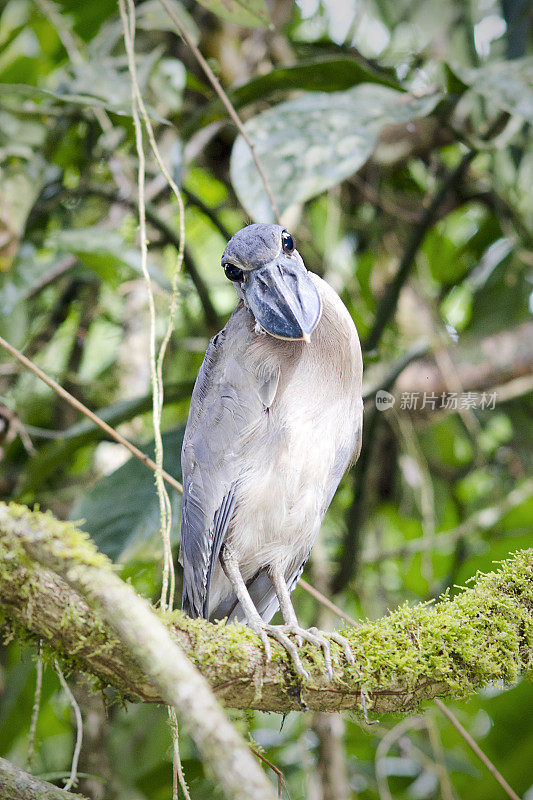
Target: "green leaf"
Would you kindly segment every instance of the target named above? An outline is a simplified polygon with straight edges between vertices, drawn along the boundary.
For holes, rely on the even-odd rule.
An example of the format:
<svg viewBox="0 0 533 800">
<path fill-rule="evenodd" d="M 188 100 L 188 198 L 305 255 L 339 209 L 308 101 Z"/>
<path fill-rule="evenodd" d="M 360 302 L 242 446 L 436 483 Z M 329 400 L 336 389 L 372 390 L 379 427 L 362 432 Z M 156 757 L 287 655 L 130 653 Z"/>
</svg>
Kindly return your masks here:
<svg viewBox="0 0 533 800">
<path fill-rule="evenodd" d="M 455 64 L 452 71 L 459 79 L 469 86 L 471 90 L 486 97 L 498 107 L 514 115 L 519 115 L 529 122 L 533 122 L 533 57 L 501 62 L 492 62 L 478 69 L 470 69 Z"/>
<path fill-rule="evenodd" d="M 131 103 L 118 104 L 88 93 L 57 92 L 24 83 L 0 83 L 0 96 L 20 96 L 35 99 L 47 99 L 52 98 L 59 102 L 84 107 L 104 109 L 112 113 L 131 117 Z M 164 119 L 151 108 L 147 106 L 148 115 L 154 120 L 163 124 L 169 124 L 168 120 Z"/>
<path fill-rule="evenodd" d="M 267 8 L 264 0 L 197 0 L 197 2 L 207 9 L 221 18 L 236 25 L 244 27 L 270 27 L 271 23 Z"/>
<path fill-rule="evenodd" d="M 136 11 L 136 21 L 137 27 L 149 31 L 168 31 L 175 32 L 176 28 L 175 24 L 167 11 L 159 0 L 148 0 L 139 6 Z M 179 0 L 167 0 L 167 2 L 181 22 L 186 32 L 194 43 L 198 44 L 200 40 L 200 31 L 194 19 Z"/>
<path fill-rule="evenodd" d="M 374 83 L 399 89 L 399 83 L 392 78 L 371 70 L 367 65 L 363 65 L 353 58 L 336 58 L 320 59 L 306 63 L 280 68 L 254 78 L 231 92 L 230 97 L 236 106 L 240 107 L 254 101 L 262 99 L 275 92 L 303 89 L 308 91 L 333 92 L 346 90 L 361 83 Z"/>
<path fill-rule="evenodd" d="M 142 275 L 141 256 L 139 251 L 125 247 L 124 241 L 119 233 L 97 226 L 86 228 L 56 231 L 48 237 L 46 246 L 62 253 L 71 253 L 96 272 L 107 282 L 114 287 L 118 287 L 127 273 L 132 270 Z M 168 290 L 170 286 L 168 279 L 163 275 L 157 267 L 149 263 L 148 268 L 151 277 L 162 287 Z"/>
<path fill-rule="evenodd" d="M 281 213 L 292 204 L 304 201 L 341 182 L 358 170 L 371 155 L 383 127 L 428 115 L 435 107 L 441 96 L 437 94 L 416 97 L 396 91 L 387 87 L 365 83 L 344 92 L 331 93 L 309 93 L 299 98 L 282 103 L 249 120 L 245 127 L 266 173 Z M 240 135 L 234 145 L 231 157 L 231 180 L 242 204 L 255 221 L 273 221 L 273 212 L 264 187 L 246 142 Z"/>
<path fill-rule="evenodd" d="M 458 331 L 464 330 L 471 318 L 473 302 L 473 291 L 470 283 L 466 281 L 461 284 L 454 286 L 446 295 L 441 304 L 441 311 L 443 316 L 448 324 Z"/>
<path fill-rule="evenodd" d="M 462 80 L 456 70 L 449 64 L 445 62 L 443 66 L 447 92 L 453 94 L 460 96 L 470 87 Z"/>
<path fill-rule="evenodd" d="M 71 519 L 84 519 L 83 527 L 90 533 L 100 550 L 116 561 L 126 561 L 134 557 L 146 557 L 148 553 L 154 555 L 161 549 L 159 507 L 153 473 L 136 458 L 132 457 L 122 466 L 98 482 L 71 511 Z M 163 464 L 164 469 L 181 481 L 180 455 L 184 430 L 182 426 L 163 434 L 164 459 Z M 177 542 L 181 499 L 177 491 L 167 486 L 172 507 L 173 519 L 171 538 L 173 542 Z M 154 442 L 144 449 L 154 460 Z"/>
<path fill-rule="evenodd" d="M 265 74 L 254 77 L 246 83 L 228 92 L 228 96 L 235 108 L 239 109 L 255 101 L 262 101 L 274 94 L 287 93 L 299 89 L 317 92 L 332 92 L 343 91 L 361 83 L 375 83 L 400 90 L 400 86 L 393 74 L 388 75 L 384 70 L 378 72 L 371 69 L 367 64 L 356 59 L 342 56 L 323 58 L 272 70 Z M 223 118 L 227 113 L 222 101 L 216 98 L 199 111 L 190 127 L 191 132 L 217 119 Z"/>
</svg>

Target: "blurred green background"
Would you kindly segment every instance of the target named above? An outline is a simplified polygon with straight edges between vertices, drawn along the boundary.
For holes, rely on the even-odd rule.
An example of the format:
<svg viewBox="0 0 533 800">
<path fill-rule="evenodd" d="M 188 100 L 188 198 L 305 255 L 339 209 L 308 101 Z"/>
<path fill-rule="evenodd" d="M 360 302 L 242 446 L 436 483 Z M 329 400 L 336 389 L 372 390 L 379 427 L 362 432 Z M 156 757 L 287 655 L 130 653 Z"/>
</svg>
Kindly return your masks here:
<svg viewBox="0 0 533 800">
<path fill-rule="evenodd" d="M 335 286 L 352 314 L 364 345 L 366 406 L 363 455 L 336 494 L 304 577 L 354 617 L 377 618 L 400 603 L 426 601 L 460 585 L 533 540 L 532 433 L 533 101 L 532 8 L 528 0 L 379 0 L 172 2 L 173 8 L 223 84 L 256 145 L 287 227 L 307 265 Z M 131 89 L 117 5 L 109 0 L 8 0 L 0 5 L 0 333 L 93 410 L 147 450 L 152 447 L 148 307 L 141 272 L 136 205 L 137 159 L 130 105 Z M 226 239 L 246 223 L 271 219 L 273 213 L 247 149 L 192 54 L 157 0 L 136 3 L 138 80 L 165 160 L 184 194 L 186 234 L 185 265 L 179 277 L 179 306 L 165 367 L 164 439 L 166 469 L 180 479 L 179 450 L 192 385 L 210 337 L 223 325 L 236 301 L 219 265 Z M 11 359 L 0 351 L 0 497 L 50 509 L 60 518 L 82 519 L 100 547 L 120 564 L 120 574 L 154 602 L 160 592 L 161 549 L 153 475 Z M 384 717 L 371 729 L 353 717 L 290 713 L 281 729 L 279 715 L 232 713 L 236 723 L 285 774 L 284 798 L 312 800 L 458 798 L 501 800 L 505 794 L 434 704 L 414 718 Z M 103 705 L 81 676 L 70 678 L 86 721 L 80 789 L 95 798 L 155 800 L 171 797 L 171 743 L 166 710 L 138 705 Z M 533 800 L 533 687 L 525 681 L 514 687 L 493 686 L 452 709 L 521 797 Z M 0 755 L 25 766 L 36 677 L 35 648 L 15 641 L 0 646 Z M 149 263 L 155 294 L 158 338 L 163 336 L 179 237 L 179 209 L 153 157 L 147 153 Z M 69 769 L 74 736 L 69 706 L 52 666 L 46 666 L 32 770 L 59 783 Z M 182 761 L 194 800 L 219 796 L 186 737 L 181 738 Z M 298 586 L 292 599 L 303 624 L 337 624 Z M 173 495 L 173 542 L 178 551 L 180 501 Z M 382 410 L 374 403 L 377 388 L 388 390 L 393 400 Z M 331 751 L 338 757 L 337 784 L 327 773 Z"/>
</svg>

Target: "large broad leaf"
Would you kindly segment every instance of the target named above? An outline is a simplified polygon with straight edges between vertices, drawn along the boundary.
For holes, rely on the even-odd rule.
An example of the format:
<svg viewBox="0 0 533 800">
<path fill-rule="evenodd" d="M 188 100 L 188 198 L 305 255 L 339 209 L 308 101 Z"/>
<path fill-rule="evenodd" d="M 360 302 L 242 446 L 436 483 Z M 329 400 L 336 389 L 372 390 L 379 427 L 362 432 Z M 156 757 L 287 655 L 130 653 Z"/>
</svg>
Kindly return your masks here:
<svg viewBox="0 0 533 800">
<path fill-rule="evenodd" d="M 268 27 L 271 23 L 266 5 L 264 0 L 196 0 L 203 6 L 213 13 L 225 20 L 240 26 L 247 27 Z"/>
<path fill-rule="evenodd" d="M 514 115 L 518 115 L 533 124 L 533 57 L 502 62 L 492 62 L 478 69 L 471 69 L 457 65 L 448 68 L 465 84 L 473 91 L 486 97 L 496 106 Z"/>
<path fill-rule="evenodd" d="M 153 473 L 139 460 L 133 457 L 128 462 L 98 482 L 71 511 L 71 519 L 84 520 L 83 528 L 91 534 L 99 549 L 115 560 L 126 561 L 134 557 L 146 558 L 161 550 L 159 504 Z M 181 481 L 180 455 L 184 430 L 184 426 L 163 434 L 164 459 L 163 468 Z M 173 512 L 172 541 L 177 541 L 181 506 L 180 496 L 172 487 L 167 487 Z M 143 449 L 154 459 L 154 443 Z"/>
<path fill-rule="evenodd" d="M 441 98 L 438 94 L 416 97 L 379 85 L 361 84 L 347 91 L 330 94 L 322 93 L 311 93 L 275 106 L 247 122 L 245 128 L 256 149 L 281 212 L 295 203 L 304 201 L 341 182 L 360 168 L 372 153 L 381 129 L 389 125 L 402 123 L 429 114 Z M 258 221 L 273 221 L 273 211 L 246 141 L 240 135 L 234 145 L 231 157 L 231 180 L 242 204 L 251 217 Z"/>
<path fill-rule="evenodd" d="M 375 70 L 369 65 L 354 57 L 343 56 L 322 58 L 304 63 L 281 67 L 264 74 L 256 76 L 245 83 L 229 91 L 228 94 L 235 108 L 239 109 L 253 102 L 259 101 L 263 102 L 271 95 L 292 92 L 299 89 L 308 91 L 333 92 L 343 91 L 361 83 L 375 83 L 399 89 L 399 84 L 391 71 Z M 196 114 L 190 127 L 191 132 L 204 125 L 226 116 L 227 112 L 221 100 L 216 97 Z"/>
</svg>

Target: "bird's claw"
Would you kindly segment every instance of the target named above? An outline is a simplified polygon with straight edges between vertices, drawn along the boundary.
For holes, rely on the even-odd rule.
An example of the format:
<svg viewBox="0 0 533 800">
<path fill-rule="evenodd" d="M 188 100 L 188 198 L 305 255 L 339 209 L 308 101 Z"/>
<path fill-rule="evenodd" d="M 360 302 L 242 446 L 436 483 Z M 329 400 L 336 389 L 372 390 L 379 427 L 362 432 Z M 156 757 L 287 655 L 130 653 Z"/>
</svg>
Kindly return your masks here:
<svg viewBox="0 0 533 800">
<path fill-rule="evenodd" d="M 304 679 L 309 679 L 309 675 L 303 666 L 299 655 L 297 646 L 287 635 L 287 633 L 292 633 L 291 626 L 285 626 L 267 625 L 266 628 L 269 634 L 279 642 L 290 655 L 296 671 L 299 676 Z"/>
<path fill-rule="evenodd" d="M 352 649 L 350 643 L 348 639 L 342 635 L 336 632 L 332 632 L 327 634 L 330 638 L 342 647 L 345 657 L 349 664 L 353 666 L 355 664 L 355 660 Z"/>
<path fill-rule="evenodd" d="M 326 667 L 330 680 L 333 679 L 333 672 L 332 668 L 330 643 L 328 637 L 342 648 L 347 661 L 351 665 L 355 665 L 355 660 L 351 646 L 348 639 L 335 631 L 325 633 L 315 627 L 311 627 L 308 632 L 313 634 L 319 642 L 323 650 L 326 663 Z"/>
<path fill-rule="evenodd" d="M 322 649 L 327 675 L 330 680 L 334 680 L 330 642 L 327 637 L 342 647 L 345 657 L 349 664 L 354 665 L 355 659 L 349 641 L 343 636 L 336 632 L 330 632 L 326 634 L 315 627 L 307 629 L 294 624 L 286 625 L 270 625 L 261 620 L 248 621 L 248 625 L 259 635 L 263 644 L 267 663 L 271 662 L 271 645 L 268 637 L 274 638 L 286 651 L 292 660 L 296 672 L 302 679 L 309 679 L 309 674 L 304 668 L 297 648 L 302 646 L 304 641 Z M 290 636 L 294 637 L 295 641 L 290 638 Z"/>
<path fill-rule="evenodd" d="M 248 626 L 261 638 L 265 651 L 266 663 L 270 663 L 272 659 L 271 645 L 269 640 L 269 636 L 277 641 L 286 651 L 292 660 L 295 669 L 298 675 L 304 679 L 309 679 L 309 674 L 303 667 L 296 644 L 284 633 L 283 626 L 277 626 L 268 624 L 260 620 L 248 620 Z"/>
<path fill-rule="evenodd" d="M 325 635 L 316 628 L 307 629 L 294 625 L 285 626 L 287 631 L 295 636 L 301 641 L 306 641 L 315 646 L 321 648 L 324 656 L 326 671 L 329 679 L 333 680 L 333 673 L 330 644 Z"/>
</svg>

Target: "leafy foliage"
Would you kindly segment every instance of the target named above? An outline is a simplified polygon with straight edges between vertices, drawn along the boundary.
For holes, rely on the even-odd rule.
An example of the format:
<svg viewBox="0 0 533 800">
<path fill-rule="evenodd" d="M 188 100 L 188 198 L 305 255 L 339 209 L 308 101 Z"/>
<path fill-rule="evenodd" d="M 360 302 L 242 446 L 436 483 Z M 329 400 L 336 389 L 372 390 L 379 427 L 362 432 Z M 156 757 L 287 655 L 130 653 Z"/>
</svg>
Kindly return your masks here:
<svg viewBox="0 0 533 800">
<path fill-rule="evenodd" d="M 377 618 L 388 608 L 433 598 L 531 542 L 532 499 L 526 478 L 531 469 L 531 284 L 533 199 L 531 14 L 520 2 L 376 2 L 363 8 L 354 2 L 266 3 L 262 0 L 168 3 L 211 64 L 242 117 L 304 261 L 336 287 L 353 316 L 364 344 L 384 307 L 395 275 L 398 289 L 373 352 L 365 352 L 366 410 L 363 458 L 340 487 L 322 528 L 322 551 L 306 578 L 342 586 L 334 601 L 353 616 Z M 0 333 L 103 418 L 137 442 L 151 442 L 147 300 L 139 273 L 136 155 L 131 110 L 131 88 L 116 2 L 6 0 L 0 10 Z M 273 218 L 262 184 L 244 140 L 227 122 L 227 112 L 158 1 L 137 3 L 136 55 L 139 84 L 164 157 L 186 200 L 186 254 L 176 326 L 165 365 L 165 469 L 179 479 L 180 440 L 190 391 L 208 340 L 235 305 L 234 291 L 218 265 L 227 236 L 251 220 Z M 0 497 L 52 509 L 59 518 L 84 518 L 98 544 L 117 561 L 122 575 L 149 597 L 158 597 L 160 578 L 157 505 L 151 472 L 138 462 L 125 462 L 122 450 L 8 357 L 0 353 Z M 347 717 L 343 744 L 349 789 L 365 800 L 392 795 L 399 798 L 504 797 L 450 725 L 431 708 L 412 721 L 384 720 L 369 732 Z M 110 797 L 155 800 L 171 795 L 170 750 L 164 712 L 156 709 L 112 706 L 98 741 L 86 745 L 82 771 L 104 775 Z M 532 786 L 533 731 L 524 709 L 532 703 L 532 685 L 524 682 L 509 690 L 495 687 L 454 711 L 519 794 Z M 316 727 L 305 715 L 291 715 L 279 731 L 279 720 L 260 714 L 234 716 L 284 774 L 292 798 L 317 795 L 323 756 Z M 35 681 L 32 653 L 14 642 L 0 650 L 0 755 L 24 765 Z M 164 335 L 168 291 L 177 256 L 178 209 L 147 152 L 149 258 L 160 338 Z M 41 776 L 68 770 L 73 736 L 66 699 L 50 666 L 44 676 L 34 769 Z M 187 738 L 180 747 L 193 798 L 216 793 Z M 318 609 L 300 586 L 293 595 L 302 622 L 316 625 Z M 382 386 L 392 394 L 394 406 L 377 412 L 372 389 Z M 397 374 L 397 365 L 415 348 L 427 354 Z M 179 523 L 179 498 L 173 495 L 175 553 Z"/>
</svg>

